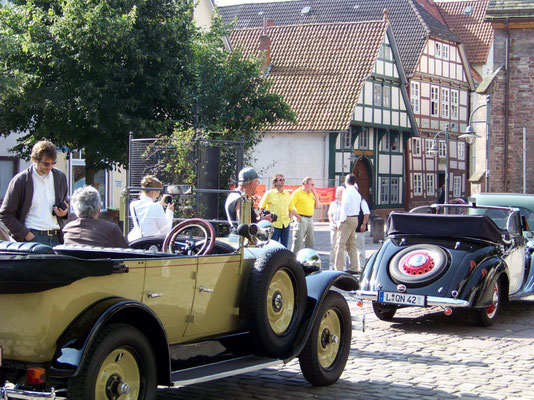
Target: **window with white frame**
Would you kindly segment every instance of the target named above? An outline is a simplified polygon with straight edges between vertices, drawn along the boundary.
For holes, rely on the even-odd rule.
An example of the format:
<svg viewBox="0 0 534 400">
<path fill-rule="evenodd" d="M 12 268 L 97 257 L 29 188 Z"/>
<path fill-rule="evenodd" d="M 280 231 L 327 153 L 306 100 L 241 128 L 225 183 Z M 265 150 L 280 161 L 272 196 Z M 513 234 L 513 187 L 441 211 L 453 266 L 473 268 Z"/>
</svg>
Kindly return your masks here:
<svg viewBox="0 0 534 400">
<path fill-rule="evenodd" d="M 413 176 L 413 185 L 414 195 L 422 195 L 422 174 L 420 173 L 414 173 Z"/>
<path fill-rule="evenodd" d="M 391 87 L 389 86 L 384 86 L 383 89 L 383 107 L 390 108 L 391 106 Z"/>
<path fill-rule="evenodd" d="M 387 177 L 381 177 L 380 180 L 380 186 L 381 190 L 380 197 L 381 204 L 389 204 L 389 178 Z"/>
<path fill-rule="evenodd" d="M 445 157 L 446 155 L 446 145 L 445 141 L 439 141 L 439 156 L 441 157 Z"/>
<path fill-rule="evenodd" d="M 462 191 L 461 192 L 462 182 L 462 177 L 460 176 L 454 176 L 453 179 L 453 196 L 456 197 L 461 197 Z"/>
<path fill-rule="evenodd" d="M 449 118 L 449 89 L 447 88 L 441 88 L 441 117 L 444 118 Z"/>
<path fill-rule="evenodd" d="M 435 175 L 432 173 L 427 173 L 426 176 L 426 191 L 427 195 L 432 196 L 435 194 Z"/>
<path fill-rule="evenodd" d="M 365 127 L 364 127 L 362 131 L 359 135 L 358 141 L 359 147 L 359 149 L 368 149 L 369 137 L 369 128 Z"/>
<path fill-rule="evenodd" d="M 451 88 L 450 97 L 450 118 L 453 120 L 458 120 L 458 96 L 459 94 L 457 90 L 452 90 Z"/>
<path fill-rule="evenodd" d="M 412 151 L 414 156 L 420 156 L 421 154 L 421 139 L 419 138 L 413 138 L 412 141 Z"/>
<path fill-rule="evenodd" d="M 459 142 L 458 145 L 458 159 L 461 160 L 465 160 L 465 143 L 463 142 Z"/>
<path fill-rule="evenodd" d="M 442 59 L 447 60 L 449 60 L 449 45 L 445 44 L 443 44 L 442 47 Z"/>
<path fill-rule="evenodd" d="M 442 44 L 438 42 L 436 42 L 435 45 L 435 57 L 437 58 L 441 58 L 442 54 Z"/>
<path fill-rule="evenodd" d="M 18 172 L 18 159 L 14 157 L 0 156 L 0 200 L 4 199 L 9 184 L 11 180 Z"/>
<path fill-rule="evenodd" d="M 84 186 L 86 184 L 85 155 L 81 152 L 76 151 L 70 153 L 70 185 L 71 195 L 77 189 Z M 93 186 L 98 190 L 102 202 L 101 208 L 104 209 L 106 208 L 108 193 L 107 187 L 108 179 L 108 175 L 105 170 L 101 170 L 95 173 Z"/>
<path fill-rule="evenodd" d="M 385 134 L 384 134 L 380 143 L 380 150 L 383 151 L 390 151 L 390 133 L 388 132 Z"/>
<path fill-rule="evenodd" d="M 351 133 L 350 129 L 343 133 L 343 137 L 342 138 L 343 142 L 342 143 L 343 149 L 351 149 Z"/>
<path fill-rule="evenodd" d="M 410 90 L 411 103 L 413 110 L 414 114 L 419 114 L 420 112 L 420 99 L 419 82 L 411 82 L 411 92 Z"/>
<path fill-rule="evenodd" d="M 439 116 L 439 87 L 435 86 L 431 86 L 431 116 L 435 116 L 435 117 Z"/>
<path fill-rule="evenodd" d="M 382 86 L 379 84 L 374 84 L 374 88 L 373 105 L 376 106 L 382 106 Z"/>
<path fill-rule="evenodd" d="M 398 204 L 399 202 L 400 184 L 399 186 L 400 181 L 399 177 L 391 177 L 390 196 L 390 203 L 393 204 Z"/>
</svg>

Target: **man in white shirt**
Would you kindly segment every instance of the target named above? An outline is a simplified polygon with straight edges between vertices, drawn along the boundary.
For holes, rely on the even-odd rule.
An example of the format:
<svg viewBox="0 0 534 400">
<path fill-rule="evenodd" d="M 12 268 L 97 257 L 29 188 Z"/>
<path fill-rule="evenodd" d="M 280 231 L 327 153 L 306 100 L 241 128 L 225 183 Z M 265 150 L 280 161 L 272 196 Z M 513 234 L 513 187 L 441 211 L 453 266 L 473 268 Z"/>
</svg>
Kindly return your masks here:
<svg viewBox="0 0 534 400">
<path fill-rule="evenodd" d="M 361 196 L 355 186 L 357 177 L 353 174 L 348 174 L 345 180 L 345 189 L 342 196 L 340 215 L 340 224 L 336 239 L 335 254 L 335 270 L 344 270 L 344 249 L 348 252 L 350 265 L 347 271 L 352 274 L 359 274 L 359 265 L 356 240 L 356 229 L 358 225 L 358 216 L 360 211 L 361 201 Z"/>
<path fill-rule="evenodd" d="M 342 185 L 336 188 L 335 196 L 335 200 L 329 205 L 328 216 L 330 228 L 330 235 L 331 247 L 329 261 L 329 268 L 334 270 L 335 260 L 335 248 L 337 236 L 337 233 L 339 229 L 340 221 L 339 222 L 340 216 L 342 195 L 345 188 Z"/>
<path fill-rule="evenodd" d="M 55 145 L 46 139 L 36 143 L 32 149 L 31 158 L 33 165 L 18 174 L 10 181 L 4 200 L 0 209 L 0 219 L 8 228 L 12 236 L 18 241 L 28 241 L 37 242 L 52 246 L 62 243 L 61 229 L 66 224 L 68 213 L 68 189 L 66 175 L 52 166 L 56 164 L 57 152 Z"/>
</svg>

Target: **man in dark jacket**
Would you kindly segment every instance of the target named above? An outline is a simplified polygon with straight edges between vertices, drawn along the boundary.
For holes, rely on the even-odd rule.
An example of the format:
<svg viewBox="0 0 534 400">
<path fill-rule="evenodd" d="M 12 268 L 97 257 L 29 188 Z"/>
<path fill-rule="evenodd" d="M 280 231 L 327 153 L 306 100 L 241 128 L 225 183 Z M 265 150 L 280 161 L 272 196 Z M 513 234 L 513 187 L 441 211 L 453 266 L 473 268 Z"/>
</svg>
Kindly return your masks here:
<svg viewBox="0 0 534 400">
<path fill-rule="evenodd" d="M 7 227 L 14 238 L 18 241 L 31 241 L 53 246 L 62 242 L 61 231 L 67 220 L 68 212 L 68 189 L 66 175 L 52 166 L 56 164 L 57 153 L 55 145 L 46 139 L 36 143 L 32 149 L 31 158 L 33 165 L 18 174 L 10 181 L 4 200 L 0 209 L 0 219 Z"/>
<path fill-rule="evenodd" d="M 79 218 L 70 222 L 63 228 L 64 244 L 80 244 L 104 247 L 120 247 L 124 248 L 128 247 L 128 242 L 122 234 L 118 225 L 108 221 L 98 219 L 101 207 L 101 202 L 99 192 L 93 186 L 86 186 L 76 190 L 72 196 L 72 203 L 74 211 Z"/>
</svg>

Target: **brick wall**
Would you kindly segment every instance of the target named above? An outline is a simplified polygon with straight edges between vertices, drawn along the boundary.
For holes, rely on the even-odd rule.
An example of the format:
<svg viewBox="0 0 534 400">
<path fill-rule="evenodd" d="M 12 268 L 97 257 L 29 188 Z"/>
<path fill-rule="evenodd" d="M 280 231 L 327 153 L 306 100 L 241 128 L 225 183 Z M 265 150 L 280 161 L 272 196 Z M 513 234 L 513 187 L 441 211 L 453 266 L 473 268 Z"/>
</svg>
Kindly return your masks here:
<svg viewBox="0 0 534 400">
<path fill-rule="evenodd" d="M 523 126 L 527 131 L 527 193 L 534 193 L 534 155 L 533 151 L 534 137 L 534 29 L 510 29 L 509 68 L 509 86 L 508 127 L 507 146 L 505 139 L 505 88 L 506 76 L 504 69 L 496 78 L 491 88 L 492 123 L 490 142 L 490 192 L 523 192 Z M 495 67 L 505 64 L 506 55 L 505 51 L 506 39 L 506 31 L 497 28 L 494 38 L 495 47 L 494 58 Z M 505 154 L 507 150 L 507 165 L 505 165 Z"/>
</svg>

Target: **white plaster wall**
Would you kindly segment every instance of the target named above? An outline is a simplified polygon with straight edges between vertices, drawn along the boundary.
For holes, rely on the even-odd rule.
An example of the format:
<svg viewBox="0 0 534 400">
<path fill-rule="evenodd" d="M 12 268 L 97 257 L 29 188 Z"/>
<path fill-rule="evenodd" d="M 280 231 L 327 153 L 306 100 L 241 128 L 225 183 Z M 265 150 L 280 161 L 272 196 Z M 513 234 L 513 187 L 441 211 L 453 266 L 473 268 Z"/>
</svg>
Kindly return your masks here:
<svg viewBox="0 0 534 400">
<path fill-rule="evenodd" d="M 261 183 L 269 187 L 272 176 L 278 172 L 284 174 L 288 185 L 298 185 L 305 176 L 312 176 L 317 187 L 325 187 L 328 183 L 328 157 L 329 133 L 320 133 L 297 133 L 293 134 L 267 133 L 259 144 L 254 148 L 252 165 L 262 177 Z"/>
</svg>

